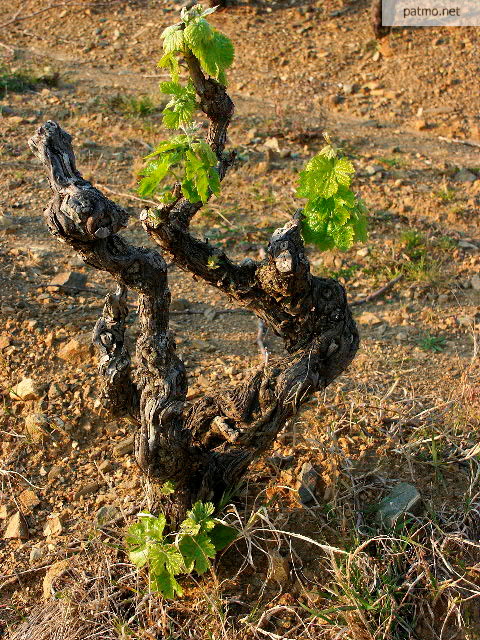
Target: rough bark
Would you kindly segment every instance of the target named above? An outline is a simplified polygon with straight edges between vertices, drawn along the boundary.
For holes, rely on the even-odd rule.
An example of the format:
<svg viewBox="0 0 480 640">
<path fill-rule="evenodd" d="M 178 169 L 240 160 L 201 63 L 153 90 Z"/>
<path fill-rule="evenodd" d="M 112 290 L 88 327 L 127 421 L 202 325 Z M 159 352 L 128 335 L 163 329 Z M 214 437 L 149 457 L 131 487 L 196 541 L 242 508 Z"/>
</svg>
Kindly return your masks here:
<svg viewBox="0 0 480 640">
<path fill-rule="evenodd" d="M 382 21 L 382 0 L 372 0 L 371 11 L 371 23 L 374 34 L 377 39 L 381 39 L 385 37 L 391 33 L 391 27 L 383 26 Z"/>
<path fill-rule="evenodd" d="M 94 330 L 94 342 L 98 350 L 103 403 L 117 415 L 131 415 L 139 422 L 134 453 L 140 468 L 158 483 L 170 480 L 176 484 L 173 513 L 179 518 L 195 499 L 216 501 L 237 485 L 253 460 L 271 446 L 280 431 L 312 394 L 323 389 L 345 370 L 356 353 L 359 341 L 343 287 L 335 280 L 311 276 L 300 232 L 301 212 L 297 212 L 291 221 L 273 233 L 263 260 L 234 263 L 223 251 L 191 235 L 188 224 L 201 206 L 179 197 L 173 204 L 158 208 L 155 224 L 144 214 L 144 228 L 163 250 L 169 253 L 176 265 L 223 291 L 232 300 L 254 313 L 284 341 L 287 355 L 277 362 L 265 362 L 233 388 L 206 395 L 186 410 L 187 377 L 168 328 L 170 295 L 168 288 L 166 262 L 158 252 L 129 244 L 117 233 L 127 223 L 127 213 L 81 177 L 76 168 L 70 135 L 50 120 L 30 139 L 30 147 L 46 168 L 54 195 L 44 214 L 51 233 L 77 251 L 89 265 L 110 273 L 119 284 L 115 293 L 107 296 L 103 313 Z M 232 162 L 232 156 L 224 153 L 227 128 L 233 114 L 233 104 L 222 85 L 204 76 L 195 58 L 186 59 L 203 110 L 211 122 L 206 138 L 219 159 L 218 170 L 222 180 Z M 125 344 L 126 298 L 127 288 L 138 292 L 140 332 L 133 366 Z"/>
</svg>

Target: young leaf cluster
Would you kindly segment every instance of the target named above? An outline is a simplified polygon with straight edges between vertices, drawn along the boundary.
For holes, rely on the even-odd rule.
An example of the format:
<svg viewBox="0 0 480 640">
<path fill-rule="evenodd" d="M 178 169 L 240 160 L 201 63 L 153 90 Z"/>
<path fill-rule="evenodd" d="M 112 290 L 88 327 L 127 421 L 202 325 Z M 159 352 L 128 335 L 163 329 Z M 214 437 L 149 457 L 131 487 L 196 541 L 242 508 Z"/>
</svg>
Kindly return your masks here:
<svg viewBox="0 0 480 640">
<path fill-rule="evenodd" d="M 300 174 L 297 196 L 307 198 L 307 203 L 304 209 L 304 221 L 302 231 L 305 241 L 314 243 L 322 250 L 337 248 L 341 250 L 347 250 L 357 241 L 365 241 L 367 236 L 366 223 L 366 208 L 361 200 L 357 198 L 350 188 L 352 177 L 355 171 L 351 161 L 344 157 L 339 157 L 338 151 L 332 144 L 328 144 L 315 157 L 310 160 L 305 168 Z"/>
<path fill-rule="evenodd" d="M 164 179 L 168 177 L 180 183 L 183 196 L 193 203 L 207 201 L 211 193 L 218 195 L 220 191 L 220 178 L 216 167 L 218 162 L 217 157 L 206 142 L 195 138 L 187 134 L 180 134 L 160 144 L 146 159 L 150 160 L 140 173 L 141 179 L 138 190 L 139 194 L 143 197 L 149 197 L 160 192 L 161 200 L 166 203 L 171 202 L 173 198 L 173 192 L 167 188 L 162 189 L 161 184 Z"/>
<path fill-rule="evenodd" d="M 179 72 L 178 57 L 186 53 L 191 53 L 197 58 L 204 73 L 213 77 L 222 84 L 226 86 L 226 70 L 233 64 L 234 54 L 234 48 L 230 39 L 210 25 L 205 18 L 216 9 L 212 8 L 204 10 L 201 5 L 195 5 L 190 9 L 182 8 L 181 13 L 181 22 L 166 28 L 162 34 L 164 55 L 160 61 L 160 66 L 169 69 L 173 80 L 178 80 Z"/>
<path fill-rule="evenodd" d="M 164 54 L 158 65 L 169 70 L 171 80 L 160 83 L 160 90 L 171 97 L 163 112 L 163 125 L 170 129 L 183 129 L 186 135 L 178 135 L 162 143 L 145 159 L 150 161 L 140 173 L 141 179 L 138 190 L 139 195 L 146 198 L 157 194 L 165 205 L 173 200 L 172 190 L 162 185 L 168 180 L 180 182 L 183 196 L 193 203 L 206 202 L 212 193 L 218 195 L 220 191 L 220 179 L 216 168 L 218 159 L 207 143 L 198 140 L 194 135 L 193 116 L 198 107 L 195 87 L 190 79 L 185 85 L 180 82 L 180 60 L 187 55 L 195 56 L 204 72 L 218 80 L 221 84 L 226 84 L 225 70 L 232 64 L 234 55 L 233 45 L 229 39 L 211 26 L 205 18 L 215 9 L 203 9 L 199 4 L 189 9 L 183 8 L 181 12 L 181 22 L 165 29 L 162 34 Z"/>
<path fill-rule="evenodd" d="M 200 575 L 206 572 L 211 566 L 211 561 L 217 553 L 233 541 L 237 535 L 235 530 L 213 516 L 214 508 L 212 503 L 196 502 L 181 525 L 177 533 L 163 535 L 167 520 L 163 514 L 156 516 L 146 513 L 139 514 L 139 521 L 129 527 L 126 540 L 130 561 L 140 569 L 148 565 L 151 590 L 160 592 L 165 598 L 174 598 L 183 594 L 181 586 L 176 579 L 177 575 L 194 572 Z"/>
</svg>

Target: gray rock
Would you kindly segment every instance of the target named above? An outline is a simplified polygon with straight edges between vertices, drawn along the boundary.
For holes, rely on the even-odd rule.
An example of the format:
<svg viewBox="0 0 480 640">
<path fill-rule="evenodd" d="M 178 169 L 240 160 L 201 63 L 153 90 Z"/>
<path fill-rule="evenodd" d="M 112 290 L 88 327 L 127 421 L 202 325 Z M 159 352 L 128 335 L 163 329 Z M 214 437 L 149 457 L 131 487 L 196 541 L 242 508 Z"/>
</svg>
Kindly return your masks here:
<svg viewBox="0 0 480 640">
<path fill-rule="evenodd" d="M 72 271 L 68 271 L 66 272 L 61 272 L 51 279 L 48 285 L 49 288 L 80 289 L 84 288 L 87 280 L 87 275 L 85 274 Z"/>
<path fill-rule="evenodd" d="M 208 308 L 204 311 L 204 315 L 206 319 L 210 322 L 216 319 L 217 315 L 218 315 L 217 312 L 214 308 Z"/>
<path fill-rule="evenodd" d="M 117 455 L 125 455 L 134 451 L 134 434 L 125 438 L 114 446 L 114 453 Z"/>
<path fill-rule="evenodd" d="M 472 288 L 476 291 L 480 291 L 480 276 L 476 274 L 471 278 L 471 284 Z"/>
<path fill-rule="evenodd" d="M 191 306 L 191 302 L 185 299 L 181 298 L 177 298 L 172 301 L 170 306 L 170 310 L 173 311 L 184 311 L 190 308 Z"/>
<path fill-rule="evenodd" d="M 320 477 L 318 473 L 310 462 L 305 462 L 301 471 L 300 481 L 301 483 L 298 492 L 299 499 L 302 504 L 306 505 L 316 501 L 316 494 Z"/>
<path fill-rule="evenodd" d="M 76 500 L 83 496 L 87 496 L 97 492 L 100 487 L 100 483 L 95 481 L 87 483 L 78 489 L 74 495 L 74 499 Z"/>
<path fill-rule="evenodd" d="M 36 546 L 31 549 L 29 557 L 29 562 L 31 566 L 34 565 L 41 560 L 44 556 L 45 551 L 44 547 L 40 547 Z"/>
<path fill-rule="evenodd" d="M 120 516 L 120 511 L 115 506 L 111 505 L 103 505 L 97 512 L 95 518 L 97 527 L 101 527 L 113 522 Z"/>
<path fill-rule="evenodd" d="M 18 228 L 18 226 L 11 217 L 4 215 L 0 215 L 0 232 L 7 234 L 14 233 Z"/>
<path fill-rule="evenodd" d="M 408 514 L 418 515 L 421 511 L 422 507 L 422 502 L 420 494 L 416 487 L 408 483 L 402 482 L 395 486 L 387 496 L 378 504 L 376 518 L 377 523 L 386 527 L 391 528 L 395 525 L 399 518 Z"/>
<path fill-rule="evenodd" d="M 458 246 L 461 248 L 468 249 L 476 251 L 478 251 L 479 247 L 471 242 L 465 241 L 466 240 L 462 240 L 458 242 Z"/>
<path fill-rule="evenodd" d="M 472 172 L 464 168 L 461 168 L 455 176 L 454 179 L 457 182 L 473 182 L 477 180 L 478 179 L 476 175 Z"/>
</svg>

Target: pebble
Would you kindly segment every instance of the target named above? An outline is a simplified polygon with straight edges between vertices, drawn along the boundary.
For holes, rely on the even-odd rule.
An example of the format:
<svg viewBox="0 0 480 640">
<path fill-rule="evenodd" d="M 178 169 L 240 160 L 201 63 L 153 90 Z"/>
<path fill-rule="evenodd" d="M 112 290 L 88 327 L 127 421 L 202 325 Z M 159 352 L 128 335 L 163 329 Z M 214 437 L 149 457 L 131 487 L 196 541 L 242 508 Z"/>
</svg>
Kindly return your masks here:
<svg viewBox="0 0 480 640">
<path fill-rule="evenodd" d="M 33 490 L 29 489 L 26 489 L 20 493 L 19 497 L 19 501 L 21 505 L 25 510 L 29 510 L 40 504 L 40 500 Z"/>
<path fill-rule="evenodd" d="M 187 300 L 183 298 L 177 298 L 172 301 L 170 306 L 170 310 L 173 311 L 184 311 L 188 309 L 192 306 L 190 301 Z"/>
<path fill-rule="evenodd" d="M 23 401 L 36 400 L 40 399 L 43 395 L 44 385 L 37 383 L 33 378 L 24 378 L 10 390 L 10 397 L 14 400 L 19 400 Z"/>
<path fill-rule="evenodd" d="M 97 492 L 100 487 L 100 482 L 93 481 L 84 485 L 78 489 L 74 495 L 74 499 L 76 500 L 83 496 L 87 496 L 93 493 Z"/>
<path fill-rule="evenodd" d="M 115 506 L 111 505 L 104 505 L 98 510 L 95 516 L 96 523 L 98 527 L 104 526 L 110 523 L 120 516 L 120 511 Z"/>
<path fill-rule="evenodd" d="M 19 227 L 15 223 L 13 219 L 8 216 L 4 215 L 0 215 L 0 232 L 7 234 L 15 233 Z"/>
<path fill-rule="evenodd" d="M 476 291 L 480 291 L 480 276 L 476 274 L 471 278 L 470 283 L 471 281 L 471 287 Z"/>
<path fill-rule="evenodd" d="M 300 476 L 300 486 L 298 490 L 298 496 L 300 501 L 303 505 L 316 501 L 316 494 L 320 477 L 318 473 L 310 462 L 307 462 L 303 464 Z"/>
<path fill-rule="evenodd" d="M 49 420 L 48 420 L 47 416 L 41 413 L 32 413 L 34 414 L 27 415 L 25 419 L 25 429 L 34 442 L 38 442 L 48 435 Z"/>
<path fill-rule="evenodd" d="M 48 479 L 49 482 L 53 482 L 55 480 L 63 474 L 63 469 L 62 467 L 58 465 L 54 465 L 50 470 L 47 475 Z"/>
<path fill-rule="evenodd" d="M 103 460 L 99 465 L 99 469 L 102 473 L 106 473 L 110 472 L 113 468 L 113 466 L 110 460 Z"/>
<path fill-rule="evenodd" d="M 461 168 L 455 176 L 454 179 L 457 182 L 473 182 L 477 180 L 477 176 L 472 172 L 464 168 Z"/>
<path fill-rule="evenodd" d="M 54 589 L 54 584 L 55 580 L 62 576 L 68 569 L 70 565 L 70 559 L 64 559 L 53 564 L 47 571 L 44 578 L 43 583 L 43 594 L 45 601 L 55 596 Z"/>
<path fill-rule="evenodd" d="M 80 364 L 90 361 L 93 351 L 92 338 L 90 333 L 85 334 L 82 334 L 70 340 L 59 349 L 57 353 L 58 357 L 73 364 Z"/>
<path fill-rule="evenodd" d="M 131 435 L 121 441 L 113 447 L 114 454 L 119 455 L 125 455 L 133 452 L 134 448 L 134 444 L 135 436 Z"/>
<path fill-rule="evenodd" d="M 361 314 L 356 320 L 361 324 L 366 325 L 373 325 L 380 324 L 382 323 L 382 319 L 378 317 L 378 316 L 371 312 L 366 311 Z"/>
<path fill-rule="evenodd" d="M 61 519 L 57 516 L 53 516 L 48 519 L 46 524 L 44 528 L 43 535 L 47 537 L 59 535 L 63 532 L 63 525 Z"/>
<path fill-rule="evenodd" d="M 421 511 L 422 505 L 421 496 L 416 487 L 408 483 L 402 482 L 395 486 L 387 496 L 378 504 L 376 516 L 377 523 L 390 528 L 394 526 L 397 521 L 402 515 L 411 514 L 417 514 Z"/>
<path fill-rule="evenodd" d="M 26 539 L 29 537 L 29 533 L 27 525 L 25 520 L 19 510 L 12 515 L 8 521 L 7 526 L 3 535 L 3 539 Z"/>
<path fill-rule="evenodd" d="M 53 278 L 52 278 L 48 284 L 48 288 L 52 288 L 79 289 L 84 288 L 87 280 L 87 275 L 85 274 L 72 271 L 66 271 L 58 274 Z"/>
<path fill-rule="evenodd" d="M 36 546 L 31 549 L 29 557 L 29 563 L 32 567 L 34 565 L 41 560 L 44 556 L 44 547 L 43 547 Z"/>
</svg>

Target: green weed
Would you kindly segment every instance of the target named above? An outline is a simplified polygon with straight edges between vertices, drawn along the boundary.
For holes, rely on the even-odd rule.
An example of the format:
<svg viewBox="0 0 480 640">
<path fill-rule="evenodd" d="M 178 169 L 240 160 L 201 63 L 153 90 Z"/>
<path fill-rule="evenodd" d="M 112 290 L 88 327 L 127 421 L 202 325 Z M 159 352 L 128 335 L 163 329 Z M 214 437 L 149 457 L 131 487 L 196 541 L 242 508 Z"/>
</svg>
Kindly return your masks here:
<svg viewBox="0 0 480 640">
<path fill-rule="evenodd" d="M 183 595 L 183 591 L 175 576 L 195 571 L 199 575 L 205 573 L 211 566 L 211 559 L 237 537 L 236 530 L 226 525 L 220 520 L 213 517 L 214 507 L 212 503 L 196 502 L 187 514 L 187 518 L 182 522 L 178 532 L 168 534 L 164 533 L 167 522 L 163 513 L 156 517 L 148 513 L 139 513 L 139 521 L 129 527 L 126 540 L 130 561 L 140 569 L 148 564 L 151 591 L 157 591 L 167 598 L 174 599 Z M 173 487 L 170 482 L 163 486 L 163 493 L 172 494 Z"/>
<path fill-rule="evenodd" d="M 442 352 L 446 347 L 446 338 L 442 336 L 433 336 L 429 334 L 425 334 L 418 342 L 419 347 L 425 351 Z"/>
<path fill-rule="evenodd" d="M 109 98 L 105 101 L 105 105 L 109 108 L 125 116 L 129 117 L 144 118 L 154 113 L 158 108 L 157 106 L 149 96 L 140 96 L 142 97 L 129 96 L 122 94 L 117 94 L 114 96 Z"/>
</svg>

